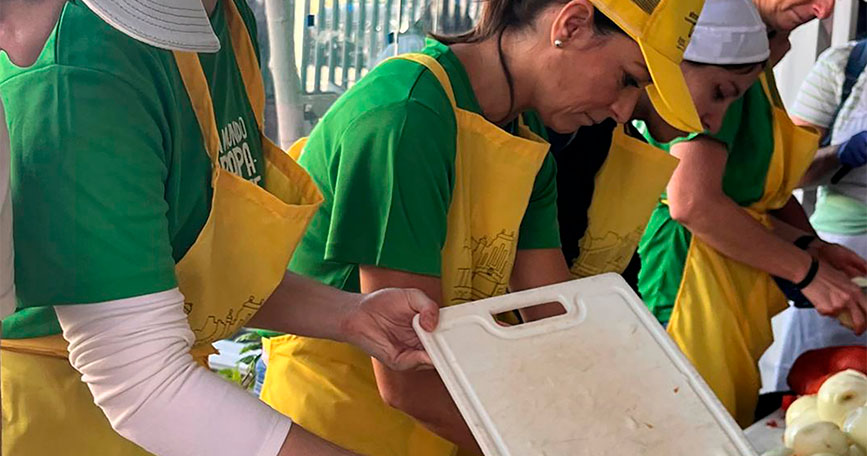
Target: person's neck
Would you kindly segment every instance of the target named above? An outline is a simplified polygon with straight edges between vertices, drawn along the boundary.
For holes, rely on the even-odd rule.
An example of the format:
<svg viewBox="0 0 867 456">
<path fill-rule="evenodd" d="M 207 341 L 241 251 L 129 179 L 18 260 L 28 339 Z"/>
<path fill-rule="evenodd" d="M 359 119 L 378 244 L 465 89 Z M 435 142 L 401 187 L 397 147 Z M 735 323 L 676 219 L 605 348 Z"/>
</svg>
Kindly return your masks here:
<svg viewBox="0 0 867 456">
<path fill-rule="evenodd" d="M 32 65 L 40 55 L 47 39 L 53 31 L 66 0 L 0 0 L 0 51 L 5 51 L 12 62 L 19 66 L 26 67 Z"/>
<path fill-rule="evenodd" d="M 531 93 L 521 82 L 527 81 L 526 72 L 511 56 L 520 54 L 525 51 L 507 34 L 503 38 L 502 44 L 504 61 L 510 72 L 513 84 L 512 97 L 510 99 L 510 90 L 498 49 L 498 37 L 493 37 L 482 42 L 452 45 L 451 49 L 463 65 L 469 77 L 472 88 L 481 108 L 483 116 L 490 121 L 502 126 L 507 125 L 530 106 Z"/>
<path fill-rule="evenodd" d="M 782 31 L 772 31 L 769 35 L 769 39 L 770 55 L 768 61 L 768 66 L 772 68 L 783 59 L 784 56 L 788 53 L 791 48 L 791 43 L 789 38 L 790 32 Z"/>
</svg>

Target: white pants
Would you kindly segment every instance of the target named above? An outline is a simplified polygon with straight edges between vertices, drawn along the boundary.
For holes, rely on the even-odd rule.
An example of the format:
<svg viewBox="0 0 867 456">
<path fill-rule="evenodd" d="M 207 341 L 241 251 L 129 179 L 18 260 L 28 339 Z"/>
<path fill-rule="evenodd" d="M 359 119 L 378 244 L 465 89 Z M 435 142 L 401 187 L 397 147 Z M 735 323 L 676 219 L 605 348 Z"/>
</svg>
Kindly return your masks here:
<svg viewBox="0 0 867 456">
<path fill-rule="evenodd" d="M 820 348 L 845 345 L 867 345 L 867 334 L 858 337 L 850 330 L 842 326 L 836 319 L 822 316 L 813 309 L 799 309 L 790 307 L 772 319 L 772 323 L 775 341 L 759 361 L 764 393 L 790 390 L 786 379 L 792 365 L 799 356 L 807 351 Z M 819 232 L 820 237 L 827 242 L 842 244 L 867 260 L 867 233 L 859 235 L 842 235 Z"/>
</svg>

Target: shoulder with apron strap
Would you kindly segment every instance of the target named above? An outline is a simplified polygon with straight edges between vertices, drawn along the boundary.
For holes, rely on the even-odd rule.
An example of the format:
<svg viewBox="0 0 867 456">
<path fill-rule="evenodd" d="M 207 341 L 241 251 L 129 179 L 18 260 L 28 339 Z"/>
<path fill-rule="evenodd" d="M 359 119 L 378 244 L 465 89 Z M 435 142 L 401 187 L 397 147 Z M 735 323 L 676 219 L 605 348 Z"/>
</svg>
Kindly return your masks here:
<svg viewBox="0 0 867 456">
<path fill-rule="evenodd" d="M 453 91 L 449 78 L 444 69 L 437 60 L 432 57 L 425 54 L 417 53 L 411 53 L 389 58 L 385 60 L 408 60 L 419 64 L 425 67 L 432 72 L 439 82 L 450 101 L 453 108 L 457 109 Z M 295 160 L 299 160 L 304 151 L 308 138 L 304 137 L 297 140 L 291 145 L 288 151 L 289 156 Z"/>
<path fill-rule="evenodd" d="M 784 102 L 778 90 L 773 69 L 769 68 L 759 75 L 759 80 L 766 94 L 769 98 L 773 106 L 777 108 L 784 109 Z"/>
<path fill-rule="evenodd" d="M 409 53 L 393 57 L 387 60 L 406 60 L 415 62 L 427 68 L 436 77 L 454 108 L 456 108 L 456 103 L 453 88 L 449 77 L 442 65 L 434 58 L 428 55 L 419 53 Z"/>
</svg>

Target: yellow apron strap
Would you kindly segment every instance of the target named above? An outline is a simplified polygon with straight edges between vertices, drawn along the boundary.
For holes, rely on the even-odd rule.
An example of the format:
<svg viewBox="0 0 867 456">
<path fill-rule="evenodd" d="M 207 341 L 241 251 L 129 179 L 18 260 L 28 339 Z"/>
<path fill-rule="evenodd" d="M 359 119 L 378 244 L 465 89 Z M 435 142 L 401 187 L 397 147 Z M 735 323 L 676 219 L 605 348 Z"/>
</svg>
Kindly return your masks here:
<svg viewBox="0 0 867 456">
<path fill-rule="evenodd" d="M 68 358 L 68 343 L 60 334 L 56 335 L 35 338 L 21 339 L 0 339 L 0 348 L 13 352 L 56 357 L 66 359 Z M 190 353 L 194 360 L 203 366 L 208 368 L 208 355 L 219 353 L 214 347 L 208 344 L 191 348 Z"/>
<path fill-rule="evenodd" d="M 221 2 L 226 6 L 226 17 L 236 61 L 244 83 L 250 103 L 260 131 L 264 129 L 263 120 L 265 101 L 264 87 L 261 71 L 254 47 L 245 24 L 233 0 L 225 0 Z"/>
<path fill-rule="evenodd" d="M 213 164 L 215 172 L 218 165 L 218 157 L 220 146 L 219 136 L 213 104 L 208 85 L 197 54 L 190 52 L 173 51 L 181 77 L 189 95 L 190 100 L 201 130 L 205 146 Z M 232 3 L 229 1 L 223 3 Z"/>
<path fill-rule="evenodd" d="M 784 104 L 781 96 L 778 91 L 775 81 L 775 77 L 772 69 L 766 69 L 760 77 L 759 79 L 765 92 L 771 100 L 774 106 L 778 108 L 784 108 Z"/>
<path fill-rule="evenodd" d="M 437 60 L 425 54 L 415 53 L 410 53 L 390 58 L 389 60 L 394 59 L 399 59 L 412 61 L 422 65 L 432 72 L 441 84 L 453 107 L 457 106 L 456 105 L 453 89 L 449 78 L 445 70 Z"/>
<path fill-rule="evenodd" d="M 57 335 L 25 339 L 4 339 L 0 340 L 0 347 L 5 350 L 22 353 L 57 357 L 66 359 L 68 357 L 67 342 L 60 334 Z"/>
<path fill-rule="evenodd" d="M 220 143 L 214 108 L 209 87 L 197 54 L 190 52 L 173 51 L 184 84 L 186 88 L 203 136 L 205 146 L 215 168 L 218 166 Z M 236 59 L 259 130 L 262 131 L 264 110 L 264 90 L 261 73 L 253 46 L 246 27 L 233 0 L 221 1 L 226 9 L 226 18 Z"/>
<path fill-rule="evenodd" d="M 290 147 L 287 152 L 287 153 L 293 160 L 298 161 L 304 151 L 304 146 L 305 148 L 308 138 L 304 137 L 299 139 L 294 143 Z"/>
</svg>

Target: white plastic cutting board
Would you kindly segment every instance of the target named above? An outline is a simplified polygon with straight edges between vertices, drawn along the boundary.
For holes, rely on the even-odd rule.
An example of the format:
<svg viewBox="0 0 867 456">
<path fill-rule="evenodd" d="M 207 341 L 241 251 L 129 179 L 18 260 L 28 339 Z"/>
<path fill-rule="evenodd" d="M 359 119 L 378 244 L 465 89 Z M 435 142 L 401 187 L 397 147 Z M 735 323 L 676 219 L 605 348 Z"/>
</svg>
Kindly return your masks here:
<svg viewBox="0 0 867 456">
<path fill-rule="evenodd" d="M 415 329 L 486 456 L 755 456 L 743 433 L 621 276 L 608 274 L 442 309 L 438 330 L 429 334 L 416 325 Z M 496 324 L 491 315 L 557 300 L 567 309 L 567 314 L 510 328 Z"/>
</svg>

